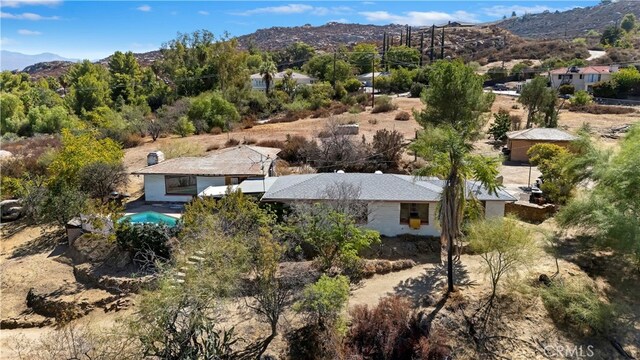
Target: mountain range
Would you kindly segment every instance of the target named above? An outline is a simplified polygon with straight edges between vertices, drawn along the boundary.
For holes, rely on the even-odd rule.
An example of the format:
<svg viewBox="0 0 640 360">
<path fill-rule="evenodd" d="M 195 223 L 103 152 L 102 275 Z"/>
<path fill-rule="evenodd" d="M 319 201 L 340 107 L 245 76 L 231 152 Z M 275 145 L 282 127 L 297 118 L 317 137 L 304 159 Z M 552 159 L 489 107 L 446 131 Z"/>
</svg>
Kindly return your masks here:
<svg viewBox="0 0 640 360">
<path fill-rule="evenodd" d="M 60 61 L 77 62 L 79 59 L 73 59 L 65 58 L 56 54 L 50 53 L 44 53 L 31 55 L 5 50 L 1 50 L 0 59 L 0 71 L 9 70 L 22 70 L 26 67 L 38 63 L 43 62 Z"/>
</svg>

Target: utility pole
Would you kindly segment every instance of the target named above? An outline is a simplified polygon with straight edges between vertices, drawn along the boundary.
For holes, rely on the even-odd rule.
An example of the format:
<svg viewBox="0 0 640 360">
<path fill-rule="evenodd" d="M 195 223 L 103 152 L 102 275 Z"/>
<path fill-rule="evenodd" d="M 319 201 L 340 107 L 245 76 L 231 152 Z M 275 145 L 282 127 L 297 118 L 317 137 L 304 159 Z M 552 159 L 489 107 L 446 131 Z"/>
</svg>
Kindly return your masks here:
<svg viewBox="0 0 640 360">
<path fill-rule="evenodd" d="M 430 58 L 430 62 L 432 63 L 434 60 L 435 55 L 434 48 L 435 30 L 435 25 L 432 25 L 431 34 L 431 39 Z"/>
<path fill-rule="evenodd" d="M 375 94 L 374 96 L 375 90 L 375 55 L 372 55 L 372 93 L 372 97 L 371 104 L 373 108 L 374 106 L 374 102 Z"/>
<path fill-rule="evenodd" d="M 386 67 L 386 51 L 387 39 L 387 35 L 385 31 L 383 35 L 382 52 L 382 64 L 383 68 Z"/>
<path fill-rule="evenodd" d="M 424 30 L 420 35 L 420 59 L 419 64 L 421 68 L 423 65 L 423 54 L 424 36 Z"/>
<path fill-rule="evenodd" d="M 444 51 L 445 33 L 445 28 L 443 25 L 442 29 L 441 40 L 441 59 L 444 59 Z"/>
<path fill-rule="evenodd" d="M 333 67 L 333 87 L 335 93 L 336 87 L 336 65 L 337 53 L 334 49 Z"/>
<path fill-rule="evenodd" d="M 407 39 L 406 43 L 407 47 L 410 47 L 411 45 L 411 27 L 407 25 Z"/>
<path fill-rule="evenodd" d="M 401 31 L 400 38 L 400 45 L 404 45 L 403 44 L 404 38 L 403 40 L 404 31 Z"/>
</svg>

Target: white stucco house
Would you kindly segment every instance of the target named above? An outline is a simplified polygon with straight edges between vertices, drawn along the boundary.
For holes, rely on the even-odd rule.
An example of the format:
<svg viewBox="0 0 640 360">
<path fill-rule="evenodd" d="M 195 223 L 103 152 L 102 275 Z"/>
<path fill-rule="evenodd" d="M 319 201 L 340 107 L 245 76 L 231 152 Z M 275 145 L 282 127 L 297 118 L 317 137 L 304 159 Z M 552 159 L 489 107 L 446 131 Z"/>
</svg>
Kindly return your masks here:
<svg viewBox="0 0 640 360">
<path fill-rule="evenodd" d="M 573 85 L 576 91 L 580 90 L 591 91 L 592 86 L 598 82 L 611 80 L 611 75 L 619 70 L 618 65 L 611 65 L 609 66 L 594 66 L 561 68 L 553 70 L 549 73 L 549 79 L 553 88 L 557 89 L 563 85 Z"/>
<path fill-rule="evenodd" d="M 250 75 L 252 89 L 256 90 L 265 91 L 266 89 L 266 84 L 261 73 L 258 73 Z M 298 85 L 310 85 L 314 83 L 316 79 L 307 75 L 298 72 L 292 71 L 292 79 L 294 79 Z M 272 87 L 279 82 L 283 80 L 287 72 L 287 70 L 281 72 L 275 73 L 273 77 L 273 82 L 270 86 Z"/>
<path fill-rule="evenodd" d="M 243 145 L 232 147 L 213 151 L 202 157 L 185 157 L 166 160 L 146 167 L 132 173 L 134 175 L 140 175 L 144 177 L 144 186 L 145 202 L 189 202 L 206 188 L 213 186 L 226 186 L 239 184 L 248 179 L 258 179 L 273 176 L 278 153 L 281 149 Z"/>
<path fill-rule="evenodd" d="M 388 76 L 391 74 L 388 72 L 379 72 L 371 73 L 372 72 L 363 74 L 357 76 L 357 78 L 360 82 L 364 84 L 364 86 L 370 87 L 372 86 L 372 82 L 376 80 L 374 79 L 377 78 L 381 76 Z"/>
<path fill-rule="evenodd" d="M 260 201 L 288 204 L 299 202 L 312 202 L 338 200 L 331 197 L 342 193 L 338 188 L 357 189 L 354 195 L 355 199 L 366 204 L 366 211 L 363 215 L 365 227 L 375 230 L 386 236 L 396 236 L 402 234 L 408 234 L 426 236 L 440 236 L 436 212 L 445 181 L 431 178 L 418 178 L 408 175 L 373 173 L 321 173 L 319 174 L 291 175 L 272 178 L 267 187 Z M 486 217 L 504 217 L 505 203 L 517 200 L 504 190 L 491 193 L 474 182 L 467 182 L 467 189 L 483 204 Z"/>
</svg>

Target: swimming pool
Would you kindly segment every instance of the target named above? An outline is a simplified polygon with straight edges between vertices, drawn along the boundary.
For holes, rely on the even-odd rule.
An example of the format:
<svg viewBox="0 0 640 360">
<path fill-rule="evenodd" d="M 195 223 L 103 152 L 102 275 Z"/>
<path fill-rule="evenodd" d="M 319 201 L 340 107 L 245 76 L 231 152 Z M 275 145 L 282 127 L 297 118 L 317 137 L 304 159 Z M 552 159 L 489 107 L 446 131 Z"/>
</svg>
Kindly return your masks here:
<svg viewBox="0 0 640 360">
<path fill-rule="evenodd" d="M 132 224 L 141 223 L 165 224 L 169 226 L 175 226 L 178 220 L 177 218 L 159 213 L 152 211 L 147 211 L 139 213 L 128 215 L 123 217 L 118 220 L 118 222 L 126 221 L 130 221 Z"/>
</svg>

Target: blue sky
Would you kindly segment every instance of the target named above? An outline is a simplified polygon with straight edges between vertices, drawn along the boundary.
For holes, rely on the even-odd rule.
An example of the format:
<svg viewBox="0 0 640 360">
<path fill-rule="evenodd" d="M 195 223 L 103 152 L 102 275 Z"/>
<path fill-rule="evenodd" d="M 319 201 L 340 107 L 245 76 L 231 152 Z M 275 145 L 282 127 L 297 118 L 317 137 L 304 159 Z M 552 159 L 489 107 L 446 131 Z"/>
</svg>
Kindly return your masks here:
<svg viewBox="0 0 640 360">
<path fill-rule="evenodd" d="M 443 23 L 449 20 L 473 22 L 483 22 L 495 20 L 514 11 L 519 14 L 561 10 L 594 5 L 600 1 L 534 1 L 398 1 L 180 1 L 101 1 L 23 0 L 0 0 L 1 13 L 0 20 L 1 37 L 0 48 L 30 54 L 49 52 L 72 58 L 88 58 L 93 60 L 105 57 L 117 50 L 141 52 L 157 49 L 162 43 L 175 37 L 178 32 L 189 32 L 199 29 L 207 29 L 218 35 L 227 30 L 232 35 L 243 35 L 261 28 L 276 26 L 319 25 L 332 21 L 371 24 L 401 23 L 419 26 Z"/>
</svg>

